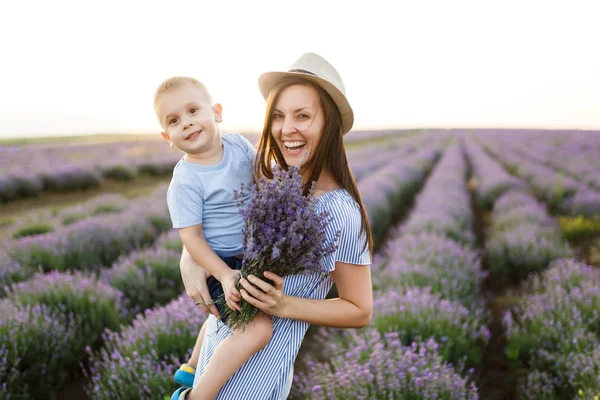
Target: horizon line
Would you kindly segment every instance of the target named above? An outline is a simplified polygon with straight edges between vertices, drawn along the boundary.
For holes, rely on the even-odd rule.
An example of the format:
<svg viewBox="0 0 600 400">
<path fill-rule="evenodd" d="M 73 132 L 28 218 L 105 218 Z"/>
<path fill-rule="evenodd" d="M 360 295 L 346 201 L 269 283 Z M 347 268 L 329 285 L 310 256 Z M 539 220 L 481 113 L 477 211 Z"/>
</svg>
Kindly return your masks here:
<svg viewBox="0 0 600 400">
<path fill-rule="evenodd" d="M 528 131 L 567 131 L 596 132 L 600 133 L 600 127 L 593 127 L 589 128 L 581 127 L 558 127 L 524 126 L 424 126 L 395 126 L 393 127 L 384 127 L 362 128 L 353 129 L 349 133 L 355 132 L 396 130 L 400 131 L 427 130 L 467 130 L 471 131 L 476 130 L 482 131 L 489 130 Z M 128 130 L 122 131 L 90 132 L 71 132 L 39 134 L 31 133 L 24 134 L 4 135 L 0 134 L 0 142 L 5 140 L 24 139 L 36 139 L 34 138 L 45 139 L 68 137 L 105 136 L 135 135 L 146 136 L 154 136 L 159 134 L 159 132 Z M 235 132 L 247 134 L 260 134 L 260 130 L 244 129 L 233 129 L 223 133 Z"/>
</svg>

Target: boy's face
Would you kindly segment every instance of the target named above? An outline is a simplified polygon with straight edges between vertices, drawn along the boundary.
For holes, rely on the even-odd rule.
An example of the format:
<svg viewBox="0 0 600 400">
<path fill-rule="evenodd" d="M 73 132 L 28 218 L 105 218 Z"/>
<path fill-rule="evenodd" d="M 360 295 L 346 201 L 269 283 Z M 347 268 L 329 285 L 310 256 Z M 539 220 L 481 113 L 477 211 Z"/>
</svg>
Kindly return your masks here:
<svg viewBox="0 0 600 400">
<path fill-rule="evenodd" d="M 215 136 L 219 134 L 218 124 L 222 119 L 222 110 L 219 104 L 211 105 L 208 101 L 206 93 L 191 84 L 181 86 L 160 95 L 157 100 L 155 110 L 164 130 L 161 134 L 165 140 L 169 141 L 173 146 L 188 154 L 197 154 L 212 150 Z"/>
</svg>

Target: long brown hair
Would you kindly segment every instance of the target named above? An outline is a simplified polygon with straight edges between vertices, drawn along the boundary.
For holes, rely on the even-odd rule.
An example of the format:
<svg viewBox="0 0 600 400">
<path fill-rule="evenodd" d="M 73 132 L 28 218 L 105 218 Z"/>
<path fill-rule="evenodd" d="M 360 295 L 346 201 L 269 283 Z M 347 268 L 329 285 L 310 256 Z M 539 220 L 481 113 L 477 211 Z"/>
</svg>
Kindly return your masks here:
<svg viewBox="0 0 600 400">
<path fill-rule="evenodd" d="M 310 175 L 304 184 L 304 194 L 307 195 L 313 182 L 317 181 L 323 169 L 329 171 L 338 185 L 348 191 L 360 207 L 361 219 L 361 231 L 366 237 L 365 247 L 367 246 L 372 257 L 373 241 L 368 216 L 357 186 L 356 182 L 348 163 L 346 151 L 343 140 L 341 115 L 337 106 L 329 94 L 318 85 L 300 77 L 285 77 L 275 86 L 268 96 L 265 120 L 262 134 L 258 144 L 258 154 L 255 165 L 255 176 L 266 176 L 269 180 L 273 178 L 272 165 L 273 161 L 286 170 L 288 166 L 272 134 L 272 116 L 274 107 L 284 89 L 294 85 L 301 85 L 313 87 L 319 93 L 320 105 L 324 114 L 324 121 L 323 133 L 315 151 L 304 164 L 305 170 L 310 171 Z"/>
</svg>

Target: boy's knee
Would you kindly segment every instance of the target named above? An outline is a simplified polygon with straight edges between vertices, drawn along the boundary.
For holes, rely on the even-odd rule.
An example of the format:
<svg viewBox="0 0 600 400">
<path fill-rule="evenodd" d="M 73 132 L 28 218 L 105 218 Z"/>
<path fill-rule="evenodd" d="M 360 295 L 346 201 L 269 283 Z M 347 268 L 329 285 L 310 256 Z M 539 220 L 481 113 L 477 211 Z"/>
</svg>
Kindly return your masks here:
<svg viewBox="0 0 600 400">
<path fill-rule="evenodd" d="M 266 346 L 272 338 L 273 332 L 273 325 L 270 317 L 266 317 L 262 318 L 256 318 L 255 322 L 257 325 L 256 329 L 257 333 L 257 339 L 258 345 L 262 348 Z"/>
</svg>

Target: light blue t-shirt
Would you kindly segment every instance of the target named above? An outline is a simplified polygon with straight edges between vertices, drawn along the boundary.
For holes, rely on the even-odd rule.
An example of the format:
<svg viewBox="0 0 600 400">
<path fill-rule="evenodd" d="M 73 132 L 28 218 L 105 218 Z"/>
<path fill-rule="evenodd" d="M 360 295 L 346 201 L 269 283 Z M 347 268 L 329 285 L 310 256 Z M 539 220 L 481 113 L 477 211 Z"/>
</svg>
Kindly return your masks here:
<svg viewBox="0 0 600 400">
<path fill-rule="evenodd" d="M 244 198 L 246 202 L 250 199 L 253 182 L 253 168 L 256 150 L 248 140 L 238 133 L 222 134 L 223 150 L 222 160 L 218 164 L 207 166 L 198 165 L 186 161 L 182 158 L 175 166 L 172 179 L 167 194 L 167 201 L 172 223 L 174 228 L 182 228 L 202 224 L 205 238 L 208 243 L 217 254 L 224 257 L 231 256 L 243 253 L 243 240 L 242 231 L 244 222 L 233 197 L 233 190 L 239 191 L 242 183 L 244 184 Z"/>
</svg>

